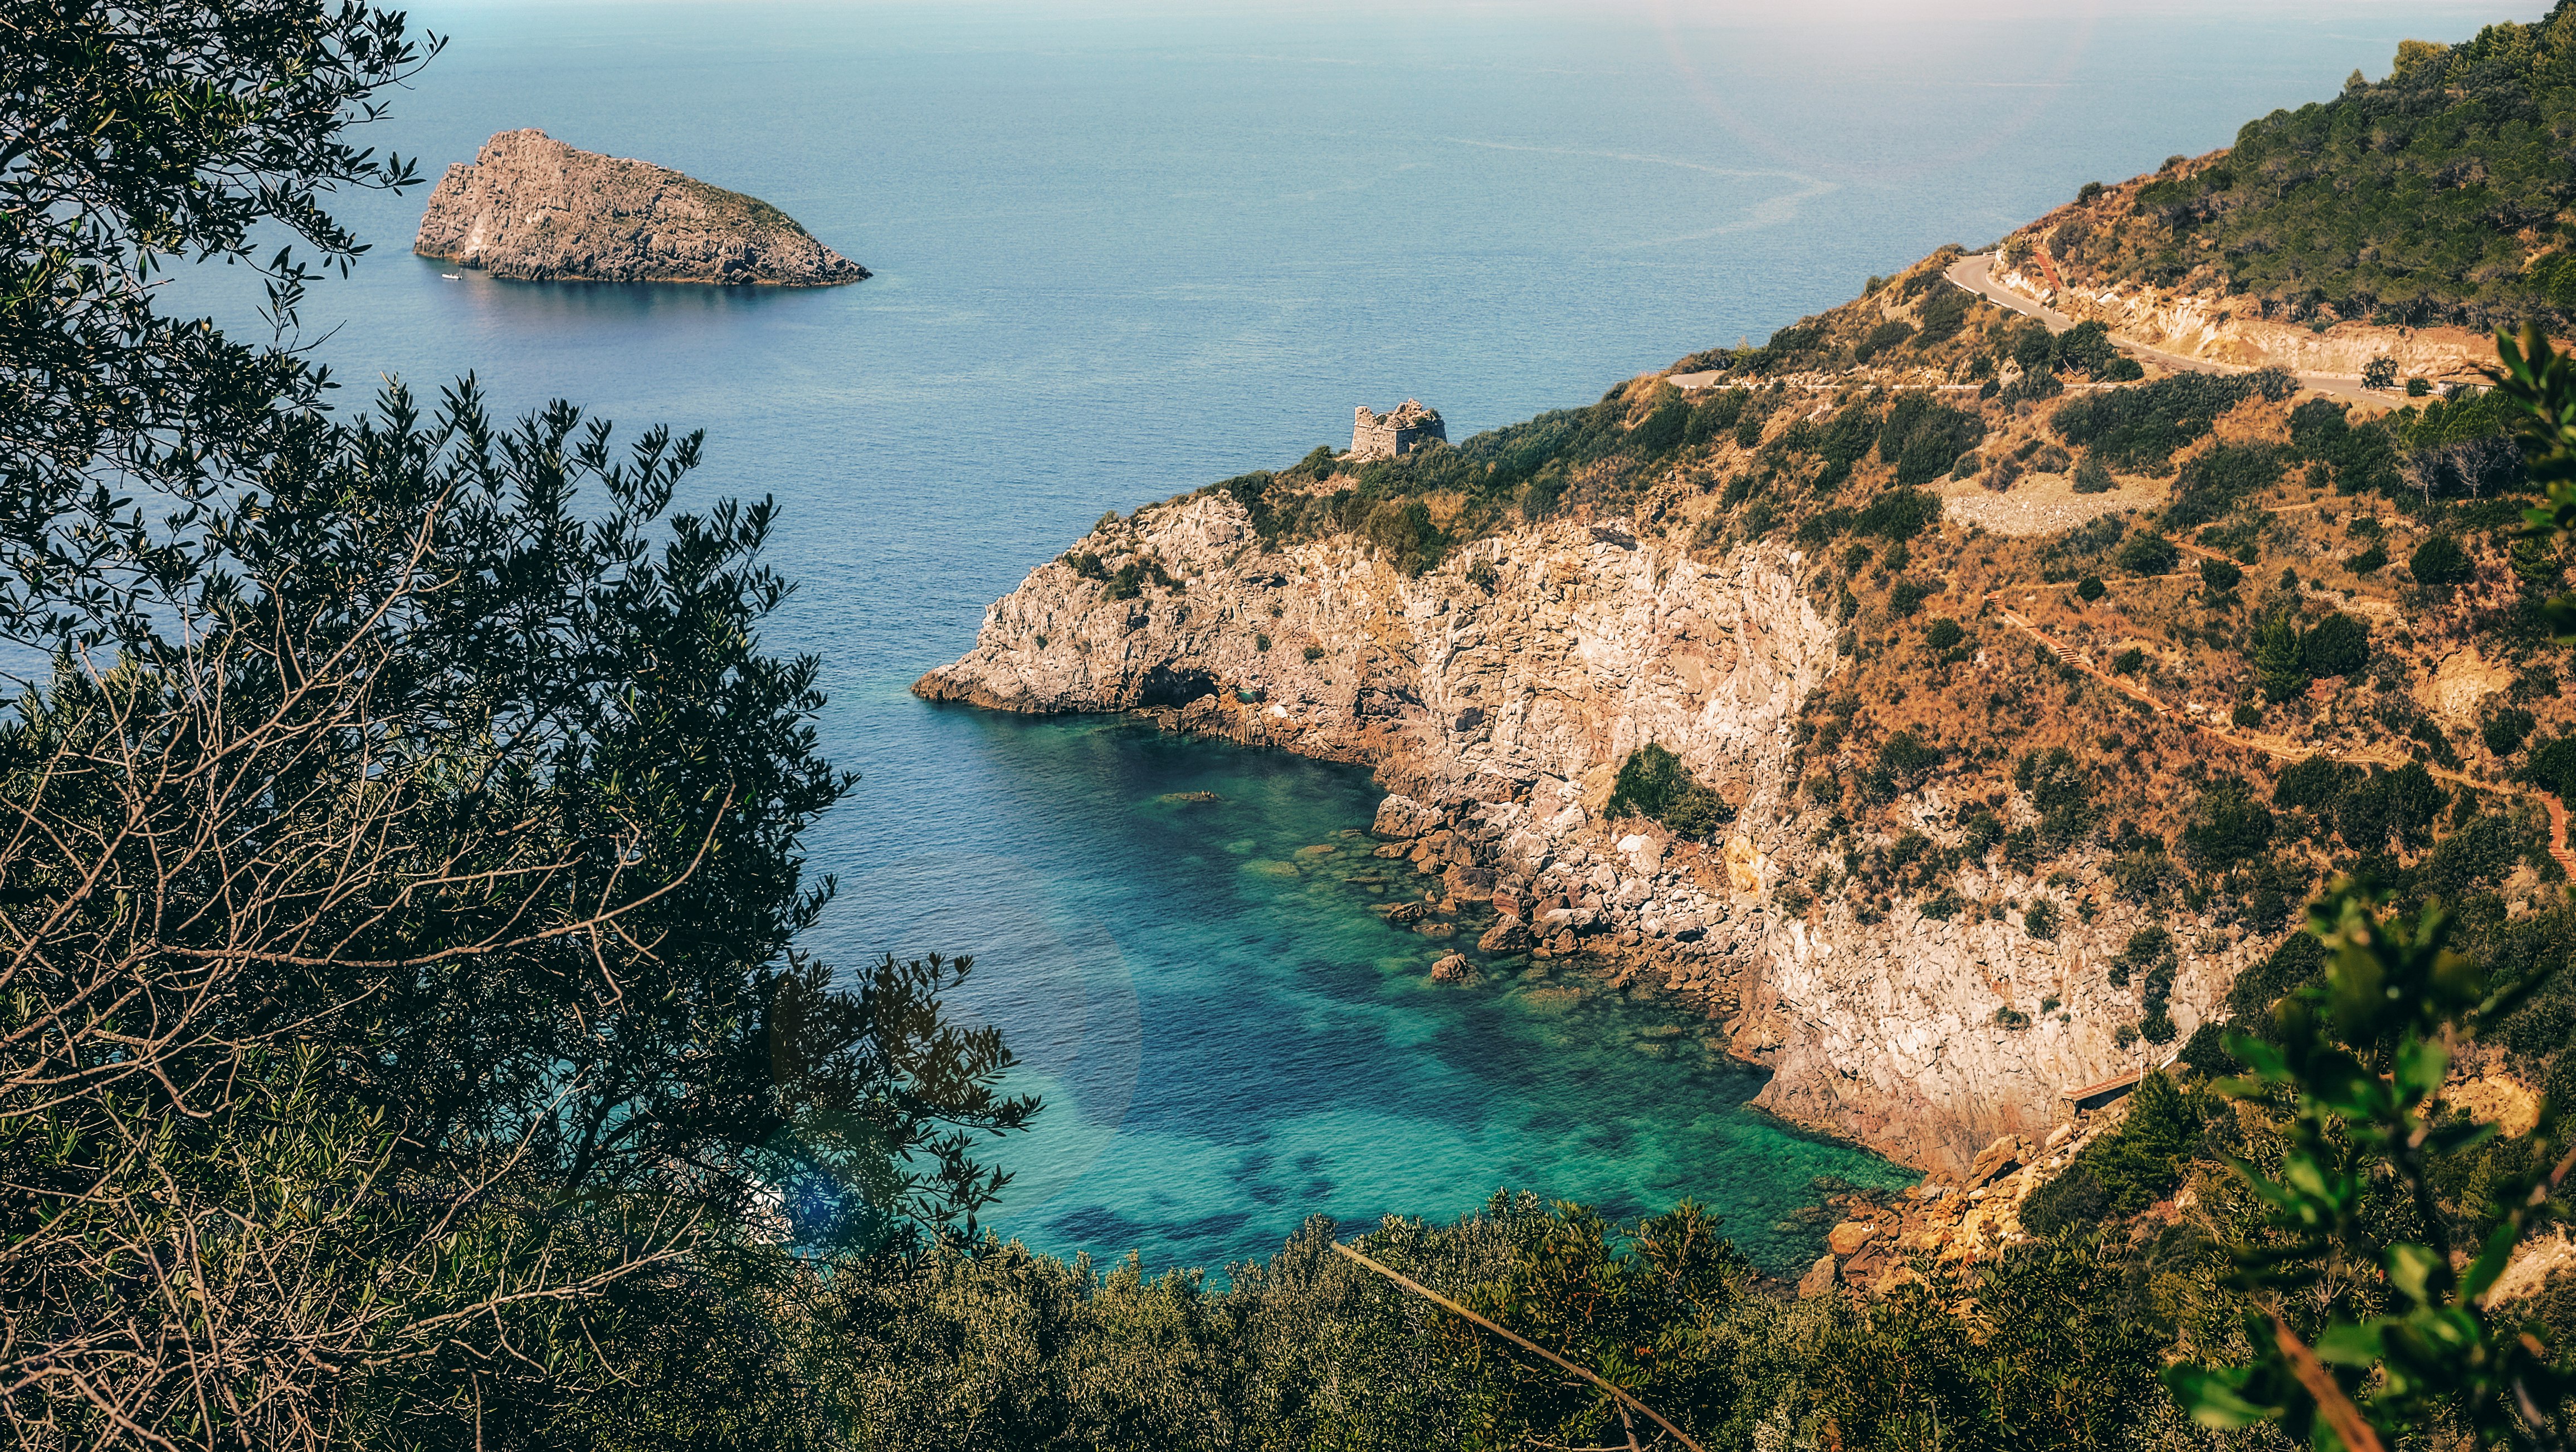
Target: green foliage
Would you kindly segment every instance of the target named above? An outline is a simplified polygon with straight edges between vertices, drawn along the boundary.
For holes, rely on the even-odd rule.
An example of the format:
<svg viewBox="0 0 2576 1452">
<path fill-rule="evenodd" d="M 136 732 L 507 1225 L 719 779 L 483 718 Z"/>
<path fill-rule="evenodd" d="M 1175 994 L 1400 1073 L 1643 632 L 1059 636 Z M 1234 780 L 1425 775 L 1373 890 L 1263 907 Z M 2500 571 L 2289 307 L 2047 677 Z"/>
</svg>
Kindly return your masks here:
<svg viewBox="0 0 2576 1452">
<path fill-rule="evenodd" d="M 2268 1211 L 2268 1234 L 2233 1247 L 2242 1283 L 2254 1290 L 2336 1286 L 2246 1317 L 2247 1358 L 2216 1369 L 2184 1363 L 2167 1372 L 2168 1384 L 2203 1423 L 2222 1428 L 2278 1420 L 2291 1435 L 2349 1448 L 2438 1427 L 2470 1431 L 2481 1446 L 2559 1437 L 2551 1415 L 2570 1389 L 2564 1359 L 2548 1346 L 2546 1327 L 2480 1301 L 2522 1240 L 2558 1213 L 2551 1199 L 2560 1130 L 2546 1109 L 2521 1168 L 2494 1176 L 2467 1226 L 2438 1208 L 2434 1164 L 2492 1139 L 2495 1129 L 2437 1113 L 2436 1100 L 2458 1042 L 2487 1032 L 2538 985 L 2533 978 L 2494 984 L 2475 962 L 2448 949 L 2452 921 L 2438 908 L 2381 919 L 2368 899 L 2346 885 L 2316 905 L 2310 927 L 2329 957 L 2325 979 L 2293 990 L 2274 1011 L 2275 1041 L 2234 1034 L 2226 1045 L 2250 1073 L 2216 1087 L 2229 1096 L 2286 1103 L 2294 1115 L 2277 1170 L 2239 1161 L 2234 1168 Z M 2392 1184 L 2409 1213 L 2374 1213 L 2377 1184 Z"/>
<path fill-rule="evenodd" d="M 2500 24 L 2378 81 L 2349 86 L 2335 99 L 2275 113 L 2244 126 L 2224 164 L 2144 187 L 2136 203 L 2148 230 L 2119 270 L 2149 281 L 2171 281 L 2204 257 L 2220 261 L 2222 291 L 2239 295 L 2238 307 L 2305 318 L 2321 303 L 2345 317 L 2409 323 L 2460 322 L 2481 326 L 2535 312 L 2563 319 L 2576 296 L 2557 252 L 2531 263 L 2534 230 L 2545 248 L 2566 198 L 2561 132 L 2576 115 L 2576 65 L 2568 57 L 2569 15 L 2562 6 L 2534 25 Z M 2372 387 L 2395 382 L 2392 367 Z"/>
<path fill-rule="evenodd" d="M 2374 358 L 2364 365 L 2361 375 L 2362 386 L 2369 389 L 2382 390 L 2393 387 L 2397 383 L 2398 369 L 2393 358 L 2384 355 Z"/>
<path fill-rule="evenodd" d="M 2151 531 L 2131 536 L 2120 549 L 2116 562 L 2122 569 L 2141 575 L 2162 575 L 2174 569 L 2180 560 L 2180 551 L 2169 539 Z"/>
<path fill-rule="evenodd" d="M 2274 805 L 2286 808 L 2330 811 L 2341 799 L 2347 789 L 2364 775 L 2362 770 L 2336 761 L 2330 756 L 2320 754 L 2305 758 L 2284 770 L 2276 782 L 2273 797 Z"/>
<path fill-rule="evenodd" d="M 1416 577 L 1436 562 L 1445 542 L 1431 520 L 1428 508 L 1418 499 L 1380 503 L 1367 517 L 1362 533 L 1394 570 L 1409 578 Z"/>
<path fill-rule="evenodd" d="M 2446 534 L 2436 534 L 2417 547 L 2409 559 L 2408 570 L 2418 583 L 2429 586 L 2443 586 L 2465 582 L 2474 571 L 2466 553 L 2454 538 Z"/>
<path fill-rule="evenodd" d="M 2216 778 L 2201 793 L 2180 837 L 2184 855 L 2204 869 L 2222 869 L 2254 859 L 2270 846 L 2274 831 L 2273 813 L 2256 799 L 2250 786 L 2240 777 L 2228 775 Z"/>
<path fill-rule="evenodd" d="M 2044 899 L 2034 901 L 2024 909 L 2024 931 L 2031 937 L 2045 941 L 2054 939 L 2060 927 L 2060 917 L 2054 904 Z"/>
<path fill-rule="evenodd" d="M 1888 613 L 1891 618 L 1900 619 L 1909 618 L 1918 611 L 1922 603 L 1940 593 L 1939 586 L 1927 581 L 1901 578 L 1891 583 L 1888 599 Z"/>
<path fill-rule="evenodd" d="M 2205 590 L 2213 594 L 2231 591 L 2242 582 L 2243 570 L 2233 562 L 2203 558 L 2198 563 L 2198 568 Z"/>
<path fill-rule="evenodd" d="M 1935 617 L 1925 628 L 1925 644 L 1934 651 L 1948 651 L 1960 645 L 1965 638 L 1965 631 L 1956 621 L 1946 617 Z"/>
<path fill-rule="evenodd" d="M 2450 794 L 2433 779 L 2421 763 L 2410 762 L 2396 770 L 2373 772 L 2366 780 L 2347 789 L 2336 806 L 2336 828 L 2346 844 L 2359 852 L 2376 852 L 2393 840 L 2410 850 L 2429 845 L 2433 825 L 2450 803 Z"/>
<path fill-rule="evenodd" d="M 2303 663 L 2301 631 L 2288 611 L 2272 611 L 2255 628 L 2252 657 L 2258 687 L 2266 702 L 2280 703 L 2304 690 L 2310 681 Z"/>
<path fill-rule="evenodd" d="M 2050 421 L 2053 429 L 2068 445 L 2093 449 L 2110 465 L 2134 472 L 2165 472 L 2174 453 L 2209 433 L 2217 417 L 2252 396 L 2278 401 L 2297 391 L 2295 381 L 2283 370 L 2268 369 L 2245 375 L 2182 373 L 2137 387 L 2108 390 L 2073 399 L 2058 408 Z"/>
<path fill-rule="evenodd" d="M 2328 615 L 2302 634 L 2300 646 L 2301 667 L 2307 675 L 2317 678 L 2353 676 L 2361 672 L 2367 663 L 2370 645 L 2367 623 L 2356 617 L 2339 611 Z"/>
<path fill-rule="evenodd" d="M 2168 528 L 2187 529 L 2220 518 L 2241 501 L 2278 483 L 2283 467 L 2282 451 L 2269 443 L 2220 444 L 2189 460 L 2181 470 L 2163 520 Z"/>
<path fill-rule="evenodd" d="M 2107 585 L 2099 576 L 2088 574 L 2079 581 L 2076 590 L 2077 597 L 2087 603 L 2100 600 L 2107 592 Z"/>
<path fill-rule="evenodd" d="M 1637 815 L 1660 822 L 1684 838 L 1706 840 L 1736 815 L 1715 792 L 1697 781 L 1675 753 L 1651 741 L 1631 752 L 1618 773 L 1604 815 L 1611 820 Z"/>
<path fill-rule="evenodd" d="M 2020 1216 L 2027 1227 L 2044 1236 L 2097 1231 L 2108 1217 L 2133 1215 L 2169 1195 L 2180 1185 L 2185 1167 L 2217 1107 L 2204 1094 L 2186 1094 L 2164 1073 L 2150 1072 L 2132 1092 L 2119 1128 L 2088 1146 L 2064 1172 L 2032 1194 Z"/>
<path fill-rule="evenodd" d="M 2088 773 L 2065 747 L 2053 747 L 2025 754 L 2015 766 L 2013 784 L 2030 798 L 2033 809 L 2040 815 L 2039 834 L 2051 850 L 2062 850 L 2089 831 L 2096 819 Z"/>
<path fill-rule="evenodd" d="M 1903 344 L 1914 336 L 1916 330 L 1912 324 L 1899 320 L 1890 320 L 1879 324 L 1871 329 L 1853 346 L 1854 363 L 1864 365 L 1880 353 Z"/>
<path fill-rule="evenodd" d="M 1941 517 L 1942 501 L 1940 495 L 1924 490 L 1900 487 L 1881 494 L 1862 509 L 1852 522 L 1852 532 L 1886 539 L 1892 542 L 1911 539 L 1935 525 Z"/>
<path fill-rule="evenodd" d="M 2481 738 L 2488 751 L 2499 758 L 2509 756 L 2519 750 L 2536 727 L 2536 718 L 2530 711 L 2516 707 L 2505 707 L 2492 712 L 2480 723 Z"/>
<path fill-rule="evenodd" d="M 1979 448 L 1986 434 L 1982 415 L 1973 411 L 1950 409 L 1920 391 L 1906 393 L 1892 405 L 1880 426 L 1876 442 L 1880 458 L 1894 467 L 1898 484 L 1909 489 L 1950 475 L 1957 460 Z"/>
<path fill-rule="evenodd" d="M 2117 488 L 2117 482 L 2095 453 L 2087 451 L 2079 462 L 2072 478 L 2071 487 L 2074 494 L 2085 495 L 2112 492 Z"/>
</svg>

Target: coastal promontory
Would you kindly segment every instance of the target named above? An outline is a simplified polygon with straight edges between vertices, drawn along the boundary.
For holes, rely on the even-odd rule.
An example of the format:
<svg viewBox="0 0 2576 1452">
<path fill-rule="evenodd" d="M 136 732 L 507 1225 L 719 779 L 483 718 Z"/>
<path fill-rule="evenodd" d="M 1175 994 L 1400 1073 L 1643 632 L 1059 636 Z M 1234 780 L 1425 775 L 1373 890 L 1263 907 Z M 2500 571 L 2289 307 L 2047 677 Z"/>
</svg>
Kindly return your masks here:
<svg viewBox="0 0 2576 1452">
<path fill-rule="evenodd" d="M 721 285 L 828 286 L 860 281 L 871 274 L 823 244 L 787 215 L 759 199 L 713 186 L 649 162 L 611 157 L 575 148 L 532 128 L 496 133 L 472 162 L 451 165 L 429 198 L 413 251 L 515 280 L 699 283 Z"/>
</svg>

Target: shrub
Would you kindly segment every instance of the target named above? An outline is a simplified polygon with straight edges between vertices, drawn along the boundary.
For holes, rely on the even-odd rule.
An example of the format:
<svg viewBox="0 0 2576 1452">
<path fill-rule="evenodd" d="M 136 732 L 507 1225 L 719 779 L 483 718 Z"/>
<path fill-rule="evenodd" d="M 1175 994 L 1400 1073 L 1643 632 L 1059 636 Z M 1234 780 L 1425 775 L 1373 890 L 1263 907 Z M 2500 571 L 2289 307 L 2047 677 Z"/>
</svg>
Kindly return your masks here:
<svg viewBox="0 0 2576 1452">
<path fill-rule="evenodd" d="M 1391 567 L 1408 578 L 1417 577 L 1437 561 L 1443 543 L 1426 506 L 1419 498 L 1384 502 L 1369 512 L 1362 533 L 1369 543 L 1376 547 Z"/>
<path fill-rule="evenodd" d="M 1936 524 L 1941 516 L 1942 501 L 1939 495 L 1917 489 L 1900 487 L 1882 494 L 1861 510 L 1852 523 L 1853 532 L 1898 541 L 1910 539 Z"/>
<path fill-rule="evenodd" d="M 2098 575 L 2086 575 L 2079 583 L 2076 589 L 2076 595 L 2082 600 L 2088 603 L 2101 599 L 2107 591 L 2107 587 Z"/>
<path fill-rule="evenodd" d="M 1937 651 L 1946 651 L 1961 644 L 1965 637 L 1965 630 L 1955 620 L 1945 617 L 1936 617 L 1926 626 L 1925 641 L 1928 646 Z"/>
<path fill-rule="evenodd" d="M 2343 568 L 2357 576 L 2369 576 L 2385 566 L 2389 559 L 2383 543 L 2374 541 L 2362 550 L 2343 560 Z"/>
<path fill-rule="evenodd" d="M 2279 703 L 2304 690 L 2310 679 L 2305 671 L 2301 632 L 2287 611 L 2276 611 L 2265 618 L 2256 628 L 2253 645 L 2253 662 L 2260 691 L 2267 702 Z"/>
<path fill-rule="evenodd" d="M 2252 728 L 2260 725 L 2262 718 L 2261 710 L 2250 703 L 2240 702 L 2232 708 L 2230 718 L 2233 725 L 2239 728 Z"/>
<path fill-rule="evenodd" d="M 2336 611 L 2303 633 L 2300 646 L 2301 666 L 2308 676 L 2318 678 L 2351 676 L 2361 671 L 2367 662 L 2369 651 L 2369 629 L 2361 619 Z"/>
<path fill-rule="evenodd" d="M 1875 326 L 1854 345 L 1854 359 L 1856 363 L 1866 363 L 1879 353 L 1902 344 L 1914 336 L 1915 328 L 1909 323 L 1899 320 L 1891 320 Z"/>
<path fill-rule="evenodd" d="M 2141 669 L 2145 662 L 2145 654 L 2141 648 L 2133 646 L 2116 654 L 2112 662 L 2112 669 L 2115 674 L 2131 674 Z"/>
<path fill-rule="evenodd" d="M 1310 663 L 1322 659 L 1326 653 L 1325 648 L 1320 645 L 1310 644 L 1303 649 L 1303 658 Z"/>
<path fill-rule="evenodd" d="M 2251 787 L 2240 777 L 2231 775 L 2219 777 L 2203 790 L 2180 836 L 2184 854 L 2205 869 L 2223 869 L 2254 858 L 2270 844 L 2274 831 L 2274 814 L 2254 797 Z"/>
<path fill-rule="evenodd" d="M 2409 571 L 2420 585 L 2433 586 L 2456 584 L 2467 580 L 2472 572 L 2471 562 L 2456 540 L 2445 534 L 2437 534 L 2418 546 L 2409 560 Z"/>
<path fill-rule="evenodd" d="M 2420 398 L 2429 396 L 2432 392 L 2430 381 L 2420 376 L 2408 378 L 2406 385 L 2406 395 L 2411 398 Z"/>
<path fill-rule="evenodd" d="M 1266 633 L 1256 633 L 1254 644 L 1257 652 L 1268 652 L 1272 647 L 1273 642 Z"/>
<path fill-rule="evenodd" d="M 2311 756 L 2285 769 L 2275 783 L 2272 802 L 2278 807 L 2330 810 L 2359 775 L 2359 770 L 2321 754 Z"/>
<path fill-rule="evenodd" d="M 2040 817 L 2039 834 L 2053 850 L 2073 842 L 2093 825 L 2094 815 L 2087 772 L 2063 746 L 2027 753 L 2015 767 L 2014 785 L 2029 796 Z"/>
<path fill-rule="evenodd" d="M 2402 847 L 2419 848 L 2429 843 L 2431 827 L 2450 802 L 2450 794 L 2435 781 L 2421 762 L 2410 762 L 2396 770 L 2373 773 L 2367 780 L 2346 789 L 2334 813 L 2338 831 L 2347 846 L 2364 853 L 2381 850 L 2393 837 Z"/>
<path fill-rule="evenodd" d="M 2519 750 L 2536 726 L 2536 718 L 2530 711 L 2519 708 L 2506 708 L 2490 714 L 2480 725 L 2481 737 L 2488 751 L 2499 757 L 2508 756 Z"/>
<path fill-rule="evenodd" d="M 1696 780 L 1673 751 L 1651 742 L 1632 751 L 1620 769 L 1604 814 L 1611 819 L 1637 815 L 1660 822 L 1680 836 L 1703 840 L 1733 818 L 1734 812 L 1711 790 Z"/>
<path fill-rule="evenodd" d="M 1888 610 L 1891 617 L 1902 619 L 1917 613 L 1923 601 L 1940 593 L 1939 586 L 1931 583 L 1900 578 L 1891 586 L 1888 599 Z"/>
<path fill-rule="evenodd" d="M 2054 940 L 2060 927 L 2059 915 L 2053 903 L 2043 899 L 2032 902 L 2024 909 L 2024 931 L 2031 937 L 2043 940 Z"/>
<path fill-rule="evenodd" d="M 2283 453 L 2277 446 L 2267 443 L 2220 444 L 2183 465 L 2163 520 L 2169 528 L 2186 529 L 2222 517 L 2241 500 L 2278 483 L 2283 471 Z"/>
<path fill-rule="evenodd" d="M 2117 488 L 2116 480 L 2095 454 L 2088 451 L 2079 462 L 2072 479 L 2073 493 L 2086 495 L 2111 492 Z"/>
<path fill-rule="evenodd" d="M 2029 1016 L 2009 1006 L 1998 1007 L 1993 1020 L 2000 1027 L 2009 1031 L 2017 1031 L 2027 1029 L 2032 1021 Z"/>
<path fill-rule="evenodd" d="M 2296 391 L 2295 381 L 2277 369 L 2244 375 L 2179 374 L 2138 387 L 2104 391 L 2068 401 L 2054 412 L 2051 427 L 2066 443 L 2097 449 L 2108 465 L 2133 471 L 2163 472 L 2175 452 L 2209 433 L 2217 416 L 2256 394 L 2278 401 Z"/>
<path fill-rule="evenodd" d="M 2155 576 L 2170 572 L 2179 563 L 2180 553 L 2176 545 L 2162 535 L 2154 532 L 2145 532 L 2132 537 L 2122 547 L 2115 561 L 2121 568 L 2140 575 Z"/>
<path fill-rule="evenodd" d="M 2132 356 L 2121 355 L 2110 358 L 2098 376 L 2103 382 L 2133 382 L 2145 378 L 2144 366 Z"/>
<path fill-rule="evenodd" d="M 2361 374 L 2363 387 L 2376 390 L 2393 387 L 2397 383 L 2398 369 L 2394 359 L 2383 355 L 2366 362 Z"/>
<path fill-rule="evenodd" d="M 2097 181 L 2084 183 L 2078 190 L 2076 198 L 2079 205 L 2088 205 L 2099 199 L 2106 191 L 2105 185 Z"/>
</svg>

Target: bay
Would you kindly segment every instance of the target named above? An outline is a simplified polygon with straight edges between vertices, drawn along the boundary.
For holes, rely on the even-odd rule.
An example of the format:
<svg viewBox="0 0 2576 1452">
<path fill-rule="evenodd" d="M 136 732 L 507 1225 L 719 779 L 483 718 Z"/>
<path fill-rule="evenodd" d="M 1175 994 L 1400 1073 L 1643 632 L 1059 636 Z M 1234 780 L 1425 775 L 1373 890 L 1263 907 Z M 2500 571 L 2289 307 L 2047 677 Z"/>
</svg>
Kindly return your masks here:
<svg viewBox="0 0 2576 1452">
<path fill-rule="evenodd" d="M 1451 989 L 1424 980 L 1435 945 L 1379 922 L 1357 870 L 1375 791 L 1352 769 L 1169 739 L 1119 721 L 1014 719 L 920 704 L 904 687 L 969 644 L 984 606 L 1098 517 L 1346 439 L 1351 407 L 1418 396 L 1446 413 L 1453 437 L 1568 405 L 1698 348 L 1760 337 L 1949 241 L 1985 243 L 2075 191 L 2225 143 L 2246 117 L 2331 95 L 2351 68 L 2381 72 L 2401 35 L 2452 38 L 2538 6 L 2277 3 L 2007 6 L 1473 3 L 1402 6 L 428 4 L 413 19 L 454 39 L 364 139 L 443 168 L 497 130 L 534 125 L 578 147 L 650 159 L 772 202 L 879 275 L 856 287 L 799 293 L 508 284 L 406 255 L 423 193 L 341 199 L 376 251 L 307 309 L 352 404 L 393 376 L 428 393 L 468 368 L 506 410 L 567 396 L 633 434 L 652 421 L 709 431 L 708 463 L 684 498 L 774 494 L 785 509 L 771 560 L 800 584 L 770 643 L 824 658 L 829 753 L 866 779 L 813 836 L 814 864 L 843 887 L 813 946 L 842 962 L 935 950 L 976 955 L 961 1011 L 1004 1028 L 1049 1110 L 1000 1154 L 1018 1177 L 988 1222 L 1041 1248 L 1210 1267 L 1268 1252 L 1307 1214 L 1456 1216 L 1504 1185 L 1638 1213 L 1699 1197 L 1770 1270 L 1791 1272 L 1817 1251 L 1817 1177 L 1892 1186 L 1911 1176 L 1743 1109 L 1760 1077 L 1702 1044 L 1703 1026 L 1570 975 Z M 247 320 L 243 275 L 182 275 L 173 301 Z"/>
</svg>

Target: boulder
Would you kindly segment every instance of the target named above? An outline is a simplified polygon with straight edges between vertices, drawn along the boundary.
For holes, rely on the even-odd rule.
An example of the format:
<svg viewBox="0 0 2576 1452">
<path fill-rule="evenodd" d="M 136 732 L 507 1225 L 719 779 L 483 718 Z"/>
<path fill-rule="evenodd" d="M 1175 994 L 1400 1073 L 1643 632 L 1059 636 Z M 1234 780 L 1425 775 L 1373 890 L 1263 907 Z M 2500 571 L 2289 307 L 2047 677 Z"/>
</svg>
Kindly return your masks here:
<svg viewBox="0 0 2576 1452">
<path fill-rule="evenodd" d="M 2020 1167 L 2029 1160 L 2031 1152 L 2026 1141 L 2019 1136 L 2009 1134 L 1998 1138 L 1977 1156 L 1964 1183 L 1972 1189 L 1986 1184 L 1997 1177 Z"/>
<path fill-rule="evenodd" d="M 1855 1254 L 1877 1234 L 1878 1228 L 1874 1221 L 1854 1220 L 1835 1225 L 1828 1235 L 1828 1245 L 1835 1256 L 1847 1257 Z"/>
<path fill-rule="evenodd" d="M 1495 875 L 1490 868 L 1452 865 L 1443 875 L 1443 882 L 1447 895 L 1454 898 L 1488 898 L 1494 889 Z"/>
<path fill-rule="evenodd" d="M 1828 1295 L 1835 1290 L 1839 1282 L 1836 1259 L 1830 1252 L 1819 1258 L 1806 1272 L 1798 1283 L 1797 1294 L 1800 1299 L 1807 1299 Z"/>
<path fill-rule="evenodd" d="M 1473 976 L 1473 970 L 1469 961 L 1463 954 L 1453 951 L 1446 954 L 1434 963 L 1430 975 L 1434 982 L 1449 983 L 1463 982 Z"/>
<path fill-rule="evenodd" d="M 1407 839 L 1424 836 L 1441 827 L 1445 820 L 1443 814 L 1435 808 L 1402 794 L 1390 794 L 1381 801 L 1371 827 L 1372 834 L 1382 838 Z"/>
<path fill-rule="evenodd" d="M 1486 931 L 1479 939 L 1477 945 L 1480 951 L 1491 954 L 1504 954 L 1526 952 L 1534 946 L 1534 939 L 1528 928 L 1521 922 L 1506 918 Z"/>
</svg>

